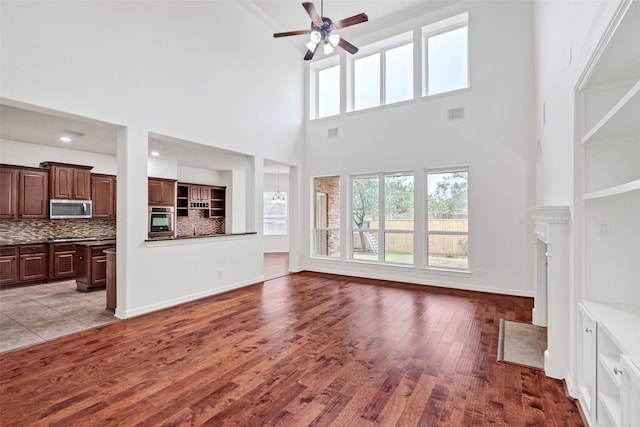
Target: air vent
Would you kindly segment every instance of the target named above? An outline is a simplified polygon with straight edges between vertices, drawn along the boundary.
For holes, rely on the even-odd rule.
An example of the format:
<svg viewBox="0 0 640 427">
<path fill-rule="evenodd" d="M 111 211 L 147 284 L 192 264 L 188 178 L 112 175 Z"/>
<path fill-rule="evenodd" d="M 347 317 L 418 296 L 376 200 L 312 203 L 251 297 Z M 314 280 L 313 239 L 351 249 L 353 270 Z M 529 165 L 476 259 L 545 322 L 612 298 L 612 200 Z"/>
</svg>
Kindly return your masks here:
<svg viewBox="0 0 640 427">
<path fill-rule="evenodd" d="M 338 128 L 329 128 L 328 131 L 328 138 L 334 138 L 338 137 Z"/>
<path fill-rule="evenodd" d="M 460 107 L 458 108 L 449 109 L 448 112 L 448 119 L 449 121 L 454 120 L 459 120 L 464 119 L 464 107 Z"/>
</svg>

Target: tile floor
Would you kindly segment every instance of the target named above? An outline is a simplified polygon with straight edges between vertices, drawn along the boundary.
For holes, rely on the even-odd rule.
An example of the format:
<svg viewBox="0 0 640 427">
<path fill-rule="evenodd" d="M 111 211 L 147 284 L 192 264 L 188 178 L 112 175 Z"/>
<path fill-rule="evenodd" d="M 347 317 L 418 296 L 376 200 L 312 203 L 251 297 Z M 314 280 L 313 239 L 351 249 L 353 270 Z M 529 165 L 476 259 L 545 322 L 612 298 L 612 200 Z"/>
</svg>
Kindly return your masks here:
<svg viewBox="0 0 640 427">
<path fill-rule="evenodd" d="M 0 289 L 0 353 L 13 350 L 107 324 L 119 320 L 113 314 L 105 309 L 106 290 L 102 289 L 86 293 L 75 290 L 75 280 L 40 284 L 4 289 Z"/>
<path fill-rule="evenodd" d="M 505 320 L 503 326 L 503 351 L 503 360 L 509 362 L 539 369 L 544 369 L 544 352 L 547 347 L 547 329 L 543 327 L 538 326 L 528 323 Z"/>
<path fill-rule="evenodd" d="M 111 312 L 105 310 L 106 291 L 102 289 L 86 293 L 75 290 L 75 279 L 63 282 L 48 283 L 4 289 L 0 287 L 0 353 L 14 350 L 118 321 Z M 264 262 L 265 280 L 277 278 L 288 274 L 288 253 L 276 253 L 274 254 L 265 254 Z"/>
</svg>

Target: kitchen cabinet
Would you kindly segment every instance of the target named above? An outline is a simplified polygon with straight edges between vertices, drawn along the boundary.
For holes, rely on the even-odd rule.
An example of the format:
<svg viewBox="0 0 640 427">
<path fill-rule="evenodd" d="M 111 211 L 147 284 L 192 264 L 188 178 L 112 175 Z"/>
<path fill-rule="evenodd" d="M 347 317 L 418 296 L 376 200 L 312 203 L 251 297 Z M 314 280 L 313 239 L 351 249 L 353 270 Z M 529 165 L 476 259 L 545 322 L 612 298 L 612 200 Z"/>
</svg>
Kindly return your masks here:
<svg viewBox="0 0 640 427">
<path fill-rule="evenodd" d="M 44 244 L 37 244 L 19 245 L 19 272 L 18 276 L 20 282 L 25 282 L 43 280 L 47 280 L 47 245 L 43 243 Z"/>
<path fill-rule="evenodd" d="M 58 279 L 68 277 L 75 277 L 75 243 L 49 243 L 49 279 Z"/>
<path fill-rule="evenodd" d="M 91 288 L 105 286 L 107 277 L 107 258 L 104 251 L 108 249 L 115 249 L 115 240 L 109 240 L 111 241 L 85 242 L 75 244 L 76 280 L 76 290 L 87 291 Z"/>
<path fill-rule="evenodd" d="M 0 165 L 0 219 L 47 219 L 48 192 L 48 172 L 42 169 L 5 165 Z"/>
<path fill-rule="evenodd" d="M 178 183 L 176 189 L 177 187 L 176 204 L 176 215 L 179 217 L 188 217 L 189 201 L 189 186 L 185 184 Z"/>
<path fill-rule="evenodd" d="M 116 218 L 116 192 L 117 184 L 116 177 L 111 175 L 93 174 L 91 176 L 91 198 L 93 207 L 92 218 L 105 219 L 111 219 Z"/>
<path fill-rule="evenodd" d="M 148 178 L 148 206 L 174 206 L 175 201 L 174 198 L 174 193 L 175 181 L 171 180 L 155 178 Z"/>
<path fill-rule="evenodd" d="M 91 166 L 74 165 L 54 162 L 44 162 L 39 165 L 49 170 L 49 198 L 54 199 L 81 200 L 87 200 L 91 199 Z"/>
<path fill-rule="evenodd" d="M 0 285 L 11 284 L 17 283 L 19 279 L 18 272 L 18 246 L 4 246 L 0 248 Z"/>
<path fill-rule="evenodd" d="M 210 218 L 225 218 L 226 200 L 226 187 L 212 187 L 211 190 L 210 213 Z"/>
<path fill-rule="evenodd" d="M 191 185 L 189 187 L 189 203 L 190 207 L 195 208 L 208 208 L 210 201 L 210 187 L 207 186 Z"/>
<path fill-rule="evenodd" d="M 18 180 L 19 173 L 17 169 L 2 165 L 0 168 L 0 219 L 16 219 L 18 215 Z"/>
</svg>

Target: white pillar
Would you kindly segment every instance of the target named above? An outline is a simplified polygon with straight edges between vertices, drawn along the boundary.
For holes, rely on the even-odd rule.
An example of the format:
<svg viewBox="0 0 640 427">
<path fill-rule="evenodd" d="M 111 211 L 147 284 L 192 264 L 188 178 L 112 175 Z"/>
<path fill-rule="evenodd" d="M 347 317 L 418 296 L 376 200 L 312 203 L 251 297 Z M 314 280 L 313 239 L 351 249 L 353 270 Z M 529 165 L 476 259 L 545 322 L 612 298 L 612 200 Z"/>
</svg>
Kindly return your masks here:
<svg viewBox="0 0 640 427">
<path fill-rule="evenodd" d="M 126 318 L 130 305 L 130 298 L 137 280 L 141 280 L 142 275 L 137 271 L 137 258 L 140 254 L 142 243 L 147 239 L 148 219 L 148 183 L 147 178 L 148 138 L 148 131 L 127 126 L 118 130 L 117 139 L 117 302 L 115 315 L 119 318 Z"/>
</svg>

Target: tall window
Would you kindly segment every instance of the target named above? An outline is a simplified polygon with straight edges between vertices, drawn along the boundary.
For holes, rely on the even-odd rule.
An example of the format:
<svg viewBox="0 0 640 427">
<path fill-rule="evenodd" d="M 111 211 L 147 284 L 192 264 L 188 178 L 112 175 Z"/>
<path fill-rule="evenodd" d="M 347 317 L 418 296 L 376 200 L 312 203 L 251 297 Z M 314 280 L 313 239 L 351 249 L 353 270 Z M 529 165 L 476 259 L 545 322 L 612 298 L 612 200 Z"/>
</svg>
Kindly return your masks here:
<svg viewBox="0 0 640 427">
<path fill-rule="evenodd" d="M 427 239 L 427 252 L 428 256 L 427 263 L 428 267 L 450 269 L 469 270 L 468 249 L 469 245 L 468 212 L 468 169 L 463 168 L 440 171 L 428 171 L 427 176 Z"/>
<path fill-rule="evenodd" d="M 310 103 L 310 118 L 313 119 L 327 117 L 340 114 L 341 84 L 340 77 L 341 71 L 339 60 L 339 56 L 335 55 L 334 56 L 312 63 L 310 67 L 310 83 L 309 87 L 310 91 L 309 95 Z"/>
<path fill-rule="evenodd" d="M 278 191 L 264 191 L 263 196 L 264 215 L 263 220 L 263 232 L 265 236 L 272 235 L 288 235 L 287 214 L 287 196 L 286 192 Z M 282 197 L 277 197 L 278 194 Z"/>
<path fill-rule="evenodd" d="M 409 173 L 401 173 L 385 174 L 381 174 L 353 177 L 352 182 L 352 206 L 353 228 L 351 244 L 352 254 L 352 259 L 379 262 L 407 264 L 414 264 L 413 256 L 414 250 L 413 237 L 414 223 L 414 176 Z"/>
<path fill-rule="evenodd" d="M 314 256 L 340 257 L 340 181 L 339 177 L 323 177 L 314 179 L 315 194 L 314 243 Z"/>
<path fill-rule="evenodd" d="M 423 77 L 423 95 L 433 95 L 463 89 L 469 87 L 468 62 L 468 13 L 464 13 L 423 27 L 425 73 Z"/>
<path fill-rule="evenodd" d="M 362 48 L 361 54 L 353 59 L 351 65 L 351 95 L 350 110 L 355 111 L 392 103 L 413 99 L 413 52 L 412 33 L 408 32 L 376 43 Z"/>
</svg>

